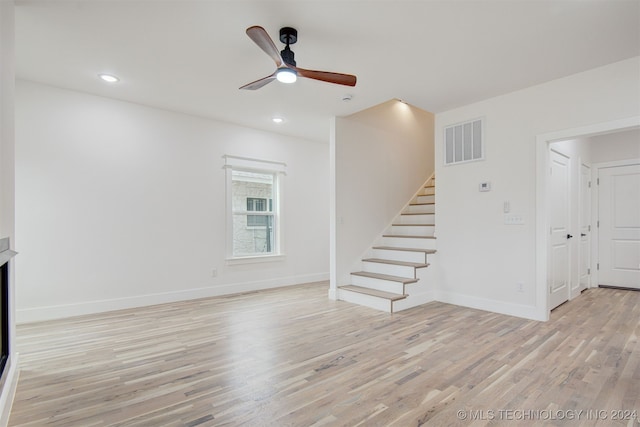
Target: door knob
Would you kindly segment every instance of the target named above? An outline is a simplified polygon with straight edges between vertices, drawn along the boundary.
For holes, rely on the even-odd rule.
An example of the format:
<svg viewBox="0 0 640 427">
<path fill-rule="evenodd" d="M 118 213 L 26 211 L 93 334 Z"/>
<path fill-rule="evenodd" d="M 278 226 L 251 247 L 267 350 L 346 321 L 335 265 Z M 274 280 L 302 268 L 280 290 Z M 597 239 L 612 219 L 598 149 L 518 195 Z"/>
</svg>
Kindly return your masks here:
<svg viewBox="0 0 640 427">
<path fill-rule="evenodd" d="M 573 236 L 571 234 L 567 234 L 567 239 L 571 239 Z"/>
<path fill-rule="evenodd" d="M 585 233 L 581 233 L 581 237 L 585 237 L 587 235 Z"/>
</svg>

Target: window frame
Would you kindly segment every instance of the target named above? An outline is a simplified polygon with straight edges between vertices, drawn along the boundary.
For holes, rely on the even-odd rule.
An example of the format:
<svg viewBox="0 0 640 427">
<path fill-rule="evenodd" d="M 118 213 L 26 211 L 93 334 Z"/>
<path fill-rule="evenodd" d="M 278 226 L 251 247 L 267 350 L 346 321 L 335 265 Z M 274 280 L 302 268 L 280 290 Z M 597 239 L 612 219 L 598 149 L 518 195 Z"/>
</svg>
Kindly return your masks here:
<svg viewBox="0 0 640 427">
<path fill-rule="evenodd" d="M 286 163 L 225 155 L 225 159 L 226 181 L 226 264 L 237 264 L 270 261 L 284 259 L 282 225 L 283 221 L 281 209 L 282 201 L 282 177 L 286 175 Z M 258 215 L 272 216 L 273 247 L 269 253 L 241 254 L 234 254 L 234 217 L 237 215 Z M 266 207 L 272 206 L 272 211 L 233 211 L 233 174 L 234 170 L 239 171 L 273 175 L 272 196 L 267 198 Z M 250 226 L 245 224 L 246 228 L 251 229 L 258 228 L 262 226 Z"/>
</svg>

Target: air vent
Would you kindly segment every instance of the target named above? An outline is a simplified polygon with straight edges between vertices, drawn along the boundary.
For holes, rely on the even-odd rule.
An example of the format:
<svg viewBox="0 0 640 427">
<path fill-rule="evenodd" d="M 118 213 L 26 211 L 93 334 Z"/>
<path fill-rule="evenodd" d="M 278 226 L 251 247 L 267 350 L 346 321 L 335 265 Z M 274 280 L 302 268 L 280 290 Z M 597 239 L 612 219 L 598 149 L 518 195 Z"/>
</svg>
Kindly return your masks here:
<svg viewBox="0 0 640 427">
<path fill-rule="evenodd" d="M 472 161 L 476 160 L 480 160 L 484 158 L 483 143 L 483 119 L 477 119 L 467 122 L 445 127 L 444 131 L 445 151 L 445 164 L 447 165 Z"/>
</svg>

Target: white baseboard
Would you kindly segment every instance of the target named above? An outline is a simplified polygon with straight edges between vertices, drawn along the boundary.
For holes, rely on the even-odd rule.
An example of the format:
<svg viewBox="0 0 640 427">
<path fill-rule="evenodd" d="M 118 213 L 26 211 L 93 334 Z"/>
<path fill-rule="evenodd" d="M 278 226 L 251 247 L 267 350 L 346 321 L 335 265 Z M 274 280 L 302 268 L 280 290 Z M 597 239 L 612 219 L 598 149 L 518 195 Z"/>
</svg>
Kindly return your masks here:
<svg viewBox="0 0 640 427">
<path fill-rule="evenodd" d="M 10 356 L 5 367 L 5 371 L 2 377 L 2 382 L 0 394 L 0 426 L 5 427 L 8 425 L 9 418 L 17 387 L 19 374 L 18 364 L 19 354 L 14 352 Z"/>
<path fill-rule="evenodd" d="M 326 281 L 330 278 L 328 272 L 295 276 L 275 278 L 265 280 L 221 285 L 209 287 L 195 288 L 185 290 L 132 296 L 123 298 L 89 301 L 72 304 L 16 309 L 16 320 L 17 324 L 97 313 L 167 303 L 203 298 L 247 292 L 296 285 L 307 283 Z"/>
<path fill-rule="evenodd" d="M 402 300 L 395 301 L 393 307 L 394 312 L 398 312 L 404 310 L 415 307 L 435 301 L 435 292 L 432 290 L 417 294 L 411 294 L 406 298 Z"/>
<path fill-rule="evenodd" d="M 532 320 L 545 321 L 547 320 L 544 310 L 541 310 L 535 306 L 509 303 L 466 295 L 436 291 L 435 300 L 441 302 L 471 308 L 502 314 L 528 319 Z"/>
</svg>

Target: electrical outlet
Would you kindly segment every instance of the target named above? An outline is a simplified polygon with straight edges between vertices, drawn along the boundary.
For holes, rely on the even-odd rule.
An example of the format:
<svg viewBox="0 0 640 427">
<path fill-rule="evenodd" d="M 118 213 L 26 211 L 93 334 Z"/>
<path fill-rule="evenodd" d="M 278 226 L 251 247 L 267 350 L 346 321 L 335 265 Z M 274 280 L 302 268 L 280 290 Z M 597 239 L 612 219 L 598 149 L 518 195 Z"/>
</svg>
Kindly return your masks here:
<svg viewBox="0 0 640 427">
<path fill-rule="evenodd" d="M 217 277 L 217 269 L 212 269 L 211 272 L 211 277 L 215 277 L 213 278 Z"/>
<path fill-rule="evenodd" d="M 518 282 L 516 285 L 517 292 L 524 292 L 524 283 L 522 282 Z"/>
</svg>

